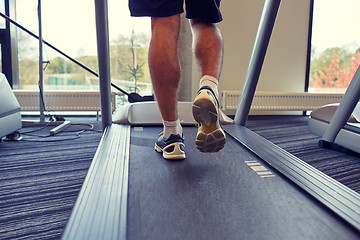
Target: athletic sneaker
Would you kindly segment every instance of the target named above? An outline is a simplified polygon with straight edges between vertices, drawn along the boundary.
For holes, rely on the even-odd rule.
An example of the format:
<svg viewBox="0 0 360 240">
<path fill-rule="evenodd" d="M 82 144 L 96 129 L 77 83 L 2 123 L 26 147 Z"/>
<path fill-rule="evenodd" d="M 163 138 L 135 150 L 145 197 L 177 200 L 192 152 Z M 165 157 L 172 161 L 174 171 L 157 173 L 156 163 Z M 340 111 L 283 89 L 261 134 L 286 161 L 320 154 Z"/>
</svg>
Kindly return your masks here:
<svg viewBox="0 0 360 240">
<path fill-rule="evenodd" d="M 226 140 L 225 132 L 223 130 L 220 123 L 219 105 L 215 94 L 210 87 L 204 86 L 199 89 L 198 94 L 194 101 L 192 108 L 193 116 L 198 125 L 198 130 L 196 138 L 196 147 L 202 152 L 216 152 L 220 150 L 224 147 Z"/>
<path fill-rule="evenodd" d="M 176 135 L 172 134 L 169 138 L 165 138 L 162 133 L 157 141 L 156 140 L 155 146 L 155 150 L 158 152 L 162 153 L 163 157 L 168 160 L 180 160 L 185 159 L 185 152 L 184 150 L 185 146 L 183 137 L 178 134 Z"/>
</svg>

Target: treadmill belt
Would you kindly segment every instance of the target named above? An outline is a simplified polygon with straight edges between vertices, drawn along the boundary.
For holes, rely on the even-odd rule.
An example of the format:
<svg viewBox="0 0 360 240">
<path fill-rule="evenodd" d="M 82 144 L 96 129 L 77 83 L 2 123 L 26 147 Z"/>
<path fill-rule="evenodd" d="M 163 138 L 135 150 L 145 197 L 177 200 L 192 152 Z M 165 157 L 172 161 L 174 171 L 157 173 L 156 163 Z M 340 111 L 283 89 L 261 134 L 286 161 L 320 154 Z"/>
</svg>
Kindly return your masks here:
<svg viewBox="0 0 360 240">
<path fill-rule="evenodd" d="M 154 143 L 163 128 L 157 127 L 131 128 L 129 182 L 127 220 L 127 239 L 287 239 L 359 239 L 359 233 L 348 224 L 311 197 L 229 136 L 224 149 L 217 153 L 202 153 L 197 150 L 194 143 L 197 129 L 192 127 L 185 127 L 184 132 L 187 158 L 183 161 L 173 162 L 164 160 L 160 154 L 154 151 Z"/>
</svg>

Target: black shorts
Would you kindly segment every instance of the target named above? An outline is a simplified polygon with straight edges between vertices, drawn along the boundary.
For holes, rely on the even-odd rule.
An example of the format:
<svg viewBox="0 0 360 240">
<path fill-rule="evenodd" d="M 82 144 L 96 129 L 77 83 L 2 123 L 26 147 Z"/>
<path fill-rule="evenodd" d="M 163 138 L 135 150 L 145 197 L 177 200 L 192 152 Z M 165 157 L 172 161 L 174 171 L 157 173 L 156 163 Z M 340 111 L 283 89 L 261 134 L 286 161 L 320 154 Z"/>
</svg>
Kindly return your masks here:
<svg viewBox="0 0 360 240">
<path fill-rule="evenodd" d="M 137 17 L 143 16 L 156 17 L 167 17 L 183 13 L 184 11 L 183 6 L 185 1 L 186 14 L 186 18 L 191 19 L 195 18 L 199 18 L 204 20 L 208 22 L 214 23 L 222 21 L 222 16 L 219 8 L 221 0 L 129 0 L 129 7 L 131 15 Z"/>
</svg>

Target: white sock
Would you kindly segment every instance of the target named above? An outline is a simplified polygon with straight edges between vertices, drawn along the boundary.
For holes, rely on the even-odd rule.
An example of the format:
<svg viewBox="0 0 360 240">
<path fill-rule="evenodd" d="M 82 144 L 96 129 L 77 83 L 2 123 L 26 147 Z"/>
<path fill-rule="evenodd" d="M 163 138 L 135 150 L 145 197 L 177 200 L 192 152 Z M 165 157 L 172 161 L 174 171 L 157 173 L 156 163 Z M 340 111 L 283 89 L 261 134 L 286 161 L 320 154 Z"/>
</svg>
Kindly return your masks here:
<svg viewBox="0 0 360 240">
<path fill-rule="evenodd" d="M 164 137 L 166 138 L 170 137 L 171 134 L 175 134 L 173 135 L 180 134 L 178 135 L 182 136 L 182 129 L 179 118 L 175 121 L 163 121 L 164 131 Z"/>
<path fill-rule="evenodd" d="M 213 90 L 216 95 L 217 99 L 218 97 L 218 79 L 212 76 L 208 75 L 204 75 L 200 80 L 200 88 L 204 86 L 208 86 L 209 87 Z"/>
</svg>

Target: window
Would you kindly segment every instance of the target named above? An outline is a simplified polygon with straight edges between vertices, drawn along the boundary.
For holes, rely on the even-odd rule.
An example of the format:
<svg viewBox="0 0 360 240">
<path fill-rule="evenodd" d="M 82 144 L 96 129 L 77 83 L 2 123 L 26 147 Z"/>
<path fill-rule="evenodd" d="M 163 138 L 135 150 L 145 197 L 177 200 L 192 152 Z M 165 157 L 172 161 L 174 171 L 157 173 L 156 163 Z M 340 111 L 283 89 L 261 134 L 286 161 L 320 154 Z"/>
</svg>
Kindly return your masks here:
<svg viewBox="0 0 360 240">
<path fill-rule="evenodd" d="M 314 0 L 311 58 L 309 86 L 309 91 L 325 92 L 344 92 L 352 78 L 359 64 L 360 34 L 355 27 L 360 20 L 358 12 L 360 8 L 360 2 L 357 0 L 344 0 L 340 2 L 336 0 Z"/>
<path fill-rule="evenodd" d="M 1 0 L 0 3 L 0 12 L 4 14 L 5 14 L 5 0 Z M 6 28 L 5 23 L 5 19 L 1 17 L 0 20 L 0 29 L 4 29 Z"/>
<path fill-rule="evenodd" d="M 150 32 L 149 19 L 145 18 L 131 18 L 126 0 L 109 0 L 109 33 L 112 82 L 127 91 L 135 91 L 144 96 L 152 92 L 149 73 L 147 66 L 147 53 Z M 54 0 L 42 1 L 42 31 L 43 39 L 60 50 L 98 73 L 95 16 L 94 3 L 87 0 L 66 0 L 60 1 Z M 44 44 L 43 58 L 44 62 L 44 90 L 98 90 L 98 79 L 93 75 Z M 18 52 L 19 61 L 20 89 L 37 89 L 38 75 L 38 40 L 19 30 L 19 48 Z M 38 34 L 37 0 L 17 0 L 17 18 L 19 23 L 34 33 Z"/>
</svg>

